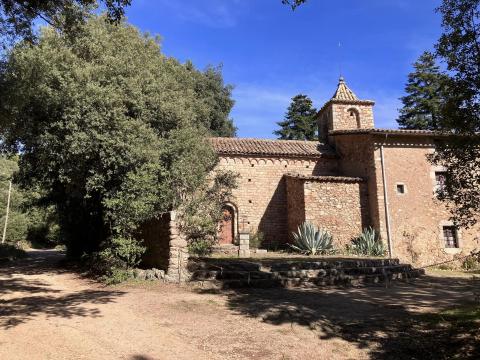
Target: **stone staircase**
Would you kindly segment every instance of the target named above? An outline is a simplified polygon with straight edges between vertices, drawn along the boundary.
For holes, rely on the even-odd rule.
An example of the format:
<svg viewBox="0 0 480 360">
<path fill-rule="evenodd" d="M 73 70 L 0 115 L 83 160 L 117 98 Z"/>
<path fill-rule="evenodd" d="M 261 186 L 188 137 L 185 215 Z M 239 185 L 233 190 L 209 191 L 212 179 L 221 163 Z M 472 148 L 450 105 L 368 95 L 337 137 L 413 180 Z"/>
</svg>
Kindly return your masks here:
<svg viewBox="0 0 480 360">
<path fill-rule="evenodd" d="M 357 286 L 383 284 L 398 280 L 406 280 L 418 277 L 424 274 L 424 270 L 416 269 L 407 264 L 400 264 L 398 259 L 342 259 L 332 258 L 308 260 L 288 260 L 274 259 L 270 260 L 234 259 L 213 259 L 207 258 L 191 260 L 188 268 L 192 272 L 191 281 L 200 282 L 204 285 L 211 285 L 223 288 L 258 287 L 262 288 L 269 287 L 305 287 L 309 288 L 331 286 Z"/>
<path fill-rule="evenodd" d="M 238 255 L 239 247 L 233 244 L 228 244 L 226 245 L 217 245 L 213 247 L 212 252 L 219 255 L 230 255 L 228 256 L 234 255 Z"/>
</svg>

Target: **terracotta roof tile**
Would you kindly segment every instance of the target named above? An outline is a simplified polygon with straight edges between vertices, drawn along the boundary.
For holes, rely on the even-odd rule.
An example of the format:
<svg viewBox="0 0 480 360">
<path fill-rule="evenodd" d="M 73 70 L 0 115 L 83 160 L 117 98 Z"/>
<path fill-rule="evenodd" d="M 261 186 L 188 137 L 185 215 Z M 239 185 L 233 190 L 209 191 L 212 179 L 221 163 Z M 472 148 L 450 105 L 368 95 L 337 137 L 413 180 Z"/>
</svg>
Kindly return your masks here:
<svg viewBox="0 0 480 360">
<path fill-rule="evenodd" d="M 347 85 L 343 77 L 340 77 L 338 86 L 336 91 L 332 99 L 333 100 L 356 101 L 360 100 L 359 99 Z"/>
<path fill-rule="evenodd" d="M 343 77 L 340 77 L 338 85 L 336 90 L 332 98 L 326 102 L 318 112 L 320 115 L 329 105 L 333 103 L 338 104 L 361 105 L 374 105 L 374 102 L 370 100 L 360 100 L 355 94 L 348 86 L 345 81 Z"/>
<path fill-rule="evenodd" d="M 314 157 L 335 156 L 334 151 L 327 145 L 314 141 L 279 140 L 260 139 L 248 138 L 224 138 L 218 137 L 209 139 L 215 151 L 220 154 L 233 155 L 262 155 L 300 157 Z"/>
</svg>

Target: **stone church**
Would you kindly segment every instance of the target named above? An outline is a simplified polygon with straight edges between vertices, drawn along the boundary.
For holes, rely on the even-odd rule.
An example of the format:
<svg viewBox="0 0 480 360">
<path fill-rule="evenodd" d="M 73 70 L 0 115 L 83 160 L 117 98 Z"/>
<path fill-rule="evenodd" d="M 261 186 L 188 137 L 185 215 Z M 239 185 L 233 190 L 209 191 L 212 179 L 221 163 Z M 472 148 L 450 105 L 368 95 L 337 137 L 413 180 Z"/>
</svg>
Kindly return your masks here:
<svg viewBox="0 0 480 360">
<path fill-rule="evenodd" d="M 332 232 L 336 248 L 342 248 L 366 227 L 371 226 L 378 230 L 391 256 L 420 265 L 426 265 L 455 258 L 480 247 L 478 228 L 458 229 L 450 220 L 450 213 L 436 197 L 436 190 L 443 185 L 445 168 L 432 166 L 426 156 L 435 151 L 435 141 L 444 135 L 432 131 L 379 129 L 374 126 L 373 101 L 359 99 L 341 77 L 333 97 L 319 111 L 317 117 L 319 141 L 293 141 L 241 138 L 212 138 L 211 142 L 220 159 L 218 167 L 239 173 L 239 185 L 229 202 L 224 205 L 225 220 L 221 227 L 220 243 L 227 247 L 238 246 L 239 232 L 263 233 L 265 243 L 273 246 L 287 242 L 300 223 L 309 221 Z"/>
</svg>

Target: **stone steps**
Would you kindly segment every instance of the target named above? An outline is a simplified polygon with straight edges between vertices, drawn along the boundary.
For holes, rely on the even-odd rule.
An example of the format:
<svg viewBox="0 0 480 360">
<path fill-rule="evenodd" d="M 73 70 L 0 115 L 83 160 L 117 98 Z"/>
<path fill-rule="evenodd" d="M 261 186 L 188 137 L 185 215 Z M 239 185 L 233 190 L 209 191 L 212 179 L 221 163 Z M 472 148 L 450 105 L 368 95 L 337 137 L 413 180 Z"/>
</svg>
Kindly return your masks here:
<svg viewBox="0 0 480 360">
<path fill-rule="evenodd" d="M 313 287 L 336 286 L 357 286 L 383 283 L 398 280 L 406 280 L 423 275 L 423 271 L 418 270 L 407 264 L 401 264 L 395 259 L 348 261 L 331 261 L 277 262 L 265 264 L 248 261 L 209 261 L 197 263 L 191 269 L 192 273 L 191 280 L 204 283 L 208 282 L 224 288 L 253 287 Z"/>
</svg>

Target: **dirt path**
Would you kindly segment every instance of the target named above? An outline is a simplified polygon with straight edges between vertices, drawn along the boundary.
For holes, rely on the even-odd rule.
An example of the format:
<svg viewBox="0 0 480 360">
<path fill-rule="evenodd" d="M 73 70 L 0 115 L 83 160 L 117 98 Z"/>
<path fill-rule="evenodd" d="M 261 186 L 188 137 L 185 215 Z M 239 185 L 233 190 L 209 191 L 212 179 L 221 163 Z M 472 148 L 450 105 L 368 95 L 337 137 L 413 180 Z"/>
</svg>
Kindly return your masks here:
<svg viewBox="0 0 480 360">
<path fill-rule="evenodd" d="M 118 287 L 103 287 L 76 274 L 59 268 L 56 264 L 61 255 L 53 251 L 34 251 L 30 258 L 0 269 L 0 359 L 137 359 L 338 359 L 388 358 L 387 346 L 394 346 L 400 328 L 391 326 L 396 321 L 415 314 L 442 309 L 472 297 L 472 286 L 468 279 L 455 279 L 427 278 L 416 283 L 397 286 L 393 288 L 343 289 L 316 291 L 277 289 L 222 292 L 154 283 L 129 284 Z"/>
</svg>

